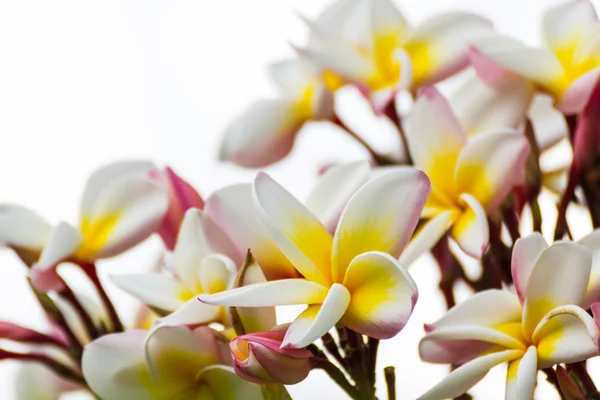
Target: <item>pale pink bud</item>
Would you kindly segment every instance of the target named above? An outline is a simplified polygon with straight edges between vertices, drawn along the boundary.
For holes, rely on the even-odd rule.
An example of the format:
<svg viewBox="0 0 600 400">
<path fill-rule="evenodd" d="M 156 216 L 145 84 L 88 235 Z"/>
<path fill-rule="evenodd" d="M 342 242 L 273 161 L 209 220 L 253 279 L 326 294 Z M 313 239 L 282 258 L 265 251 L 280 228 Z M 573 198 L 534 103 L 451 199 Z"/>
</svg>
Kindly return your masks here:
<svg viewBox="0 0 600 400">
<path fill-rule="evenodd" d="M 202 209 L 204 206 L 204 200 L 191 185 L 176 174 L 170 167 L 166 167 L 164 171 L 164 178 L 168 186 L 169 194 L 169 204 L 168 209 L 157 231 L 168 249 L 173 250 L 175 246 L 177 236 L 182 221 L 186 211 L 191 208 L 197 208 Z"/>
<path fill-rule="evenodd" d="M 230 341 L 230 348 L 232 355 L 234 368 L 239 377 L 249 381 L 260 384 L 278 383 L 285 384 L 297 384 L 306 378 L 312 368 L 312 353 L 306 349 L 280 349 L 285 332 L 275 331 L 268 331 L 242 335 Z"/>
</svg>

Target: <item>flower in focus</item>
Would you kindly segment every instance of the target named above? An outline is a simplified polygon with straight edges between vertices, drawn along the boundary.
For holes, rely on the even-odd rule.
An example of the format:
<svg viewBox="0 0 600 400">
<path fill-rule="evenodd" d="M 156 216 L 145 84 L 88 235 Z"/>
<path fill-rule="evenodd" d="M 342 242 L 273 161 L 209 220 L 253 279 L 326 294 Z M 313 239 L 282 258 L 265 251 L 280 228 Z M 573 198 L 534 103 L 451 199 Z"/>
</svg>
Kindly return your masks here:
<svg viewBox="0 0 600 400">
<path fill-rule="evenodd" d="M 298 50 L 300 54 L 317 66 L 322 74 L 325 85 L 333 91 L 347 83 L 356 85 L 369 97 L 376 112 L 381 112 L 392 99 L 397 91 L 405 89 L 411 90 L 437 82 L 464 68 L 468 64 L 467 51 L 472 39 L 491 30 L 491 22 L 474 14 L 454 12 L 432 17 L 416 27 L 411 27 L 390 0 L 341 0 L 331 6 L 316 20 L 308 23 L 312 34 L 307 46 Z"/>
<path fill-rule="evenodd" d="M 566 114 L 579 113 L 587 102 L 600 73 L 600 24 L 592 2 L 588 0 L 570 0 L 546 11 L 543 22 L 544 36 L 547 48 L 531 48 L 511 38 L 498 36 L 482 38 L 475 45 L 477 51 L 490 61 L 531 80 L 537 84 L 540 89 L 547 92 L 553 96 L 558 108 Z M 496 72 L 488 68 L 489 63 L 474 63 L 483 79 L 494 79 Z"/>
<path fill-rule="evenodd" d="M 427 332 L 418 347 L 423 361 L 461 365 L 443 380 L 424 395 L 420 399 L 440 399 L 457 397 L 471 388 L 493 367 L 505 362 L 509 362 L 506 385 L 506 399 L 532 399 L 536 383 L 537 370 L 551 367 L 560 363 L 572 363 L 585 360 L 598 354 L 597 342 L 600 331 L 591 316 L 579 306 L 584 300 L 589 280 L 592 261 L 591 253 L 582 245 L 571 242 L 558 242 L 549 247 L 539 232 L 517 240 L 514 247 L 511 268 L 515 288 L 514 292 L 503 290 L 487 290 L 476 294 L 454 307 L 438 321 L 425 327 Z"/>
<path fill-rule="evenodd" d="M 344 208 L 333 236 L 311 212 L 266 174 L 259 173 L 254 184 L 254 195 L 274 241 L 303 278 L 277 280 L 199 297 L 201 301 L 212 304 L 240 307 L 261 307 L 306 304 L 307 308 L 290 325 L 281 344 L 282 348 L 300 348 L 308 345 L 325 334 L 338 322 L 359 333 L 380 339 L 393 337 L 401 330 L 408 320 L 417 298 L 417 289 L 413 280 L 397 259 L 414 231 L 429 191 L 429 181 L 423 172 L 407 167 L 391 169 L 366 183 L 353 195 Z"/>
<path fill-rule="evenodd" d="M 56 274 L 55 268 L 60 262 L 70 260 L 80 264 L 93 263 L 95 260 L 115 256 L 135 246 L 156 231 L 168 207 L 168 194 L 152 177 L 156 168 L 153 163 L 136 161 L 110 164 L 94 172 L 88 180 L 82 198 L 80 212 L 80 222 L 77 228 L 65 222 L 59 222 L 53 228 L 38 215 L 22 207 L 9 205 L 3 206 L 0 216 L 0 235 L 3 242 L 12 247 L 26 250 L 28 254 L 33 254 L 32 278 L 38 290 L 45 291 L 59 288 L 63 285 Z"/>
<path fill-rule="evenodd" d="M 297 134 L 305 122 L 311 120 L 327 120 L 333 116 L 332 95 L 330 91 L 326 89 L 308 65 L 301 60 L 288 60 L 273 64 L 270 68 L 270 74 L 281 93 L 278 98 L 261 100 L 254 103 L 228 127 L 222 140 L 219 158 L 224 161 L 232 161 L 239 165 L 252 168 L 262 167 L 280 160 L 290 152 Z"/>
<path fill-rule="evenodd" d="M 181 399 L 234 400 L 240 399 L 263 400 L 260 387 L 238 377 L 230 366 L 231 361 L 226 342 L 221 341 L 214 330 L 207 327 L 200 327 L 192 330 L 182 326 L 159 328 L 147 340 L 145 353 L 144 345 L 148 331 L 136 330 L 103 336 L 85 347 L 82 362 L 83 373 L 87 383 L 95 394 L 105 400 L 150 399 L 154 400 Z"/>
<path fill-rule="evenodd" d="M 411 113 L 406 119 L 405 130 L 411 155 L 415 166 L 422 169 L 431 180 L 432 189 L 421 217 L 428 219 L 399 260 L 405 265 L 409 265 L 423 252 L 432 247 L 451 226 L 450 234 L 467 254 L 480 258 L 487 247 L 489 235 L 487 214 L 495 210 L 512 188 L 523 181 L 525 163 L 529 147 L 526 139 L 522 134 L 510 129 L 498 129 L 477 134 L 469 138 L 444 97 L 433 87 L 423 88 Z"/>
<path fill-rule="evenodd" d="M 233 360 L 234 369 L 239 376 L 249 381 L 261 384 L 280 383 L 288 385 L 299 383 L 307 377 L 312 367 L 312 354 L 309 350 L 289 348 L 280 349 L 285 333 L 280 331 L 273 330 L 238 336 L 230 342 L 230 348 Z"/>
<path fill-rule="evenodd" d="M 238 268 L 235 258 L 237 253 L 227 241 L 226 235 L 215 225 L 208 222 L 204 213 L 197 209 L 190 209 L 186 212 L 170 264 L 170 268 L 160 271 L 126 275 L 115 275 L 111 278 L 118 286 L 167 316 L 154 322 L 154 329 L 165 324 L 172 325 L 190 325 L 194 326 L 216 322 L 220 323 L 227 327 L 231 325 L 230 316 L 225 307 L 209 305 L 198 301 L 195 297 L 200 294 L 213 294 L 231 288 L 234 283 Z M 245 315 L 245 328 L 250 332 L 269 329 L 276 324 L 274 309 L 264 308 L 252 315 Z M 266 281 L 259 266 L 254 265 L 246 272 L 244 284 L 262 282 Z M 214 244 L 219 241 L 226 244 L 220 248 L 230 248 L 229 256 L 213 250 Z"/>
</svg>

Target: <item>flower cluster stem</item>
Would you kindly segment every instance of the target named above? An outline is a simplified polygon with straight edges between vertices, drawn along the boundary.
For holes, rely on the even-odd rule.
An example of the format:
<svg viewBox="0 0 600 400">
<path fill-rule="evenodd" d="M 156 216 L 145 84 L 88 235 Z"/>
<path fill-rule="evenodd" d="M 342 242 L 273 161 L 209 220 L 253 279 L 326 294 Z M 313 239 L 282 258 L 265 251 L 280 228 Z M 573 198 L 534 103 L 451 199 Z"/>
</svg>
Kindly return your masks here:
<svg viewBox="0 0 600 400">
<path fill-rule="evenodd" d="M 99 278 L 95 264 L 81 264 L 81 267 L 95 287 L 100 297 L 102 303 L 107 313 L 112 324 L 113 332 L 122 332 L 124 329 L 123 325 L 115 309 L 113 304 L 105 290 Z"/>
</svg>

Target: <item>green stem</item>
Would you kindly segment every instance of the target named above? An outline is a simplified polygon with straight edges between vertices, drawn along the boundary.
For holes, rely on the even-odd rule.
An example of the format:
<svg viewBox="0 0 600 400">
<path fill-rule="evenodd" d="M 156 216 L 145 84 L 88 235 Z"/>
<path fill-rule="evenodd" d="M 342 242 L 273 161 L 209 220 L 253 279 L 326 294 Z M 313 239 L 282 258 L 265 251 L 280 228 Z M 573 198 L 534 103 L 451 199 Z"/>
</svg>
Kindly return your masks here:
<svg viewBox="0 0 600 400">
<path fill-rule="evenodd" d="M 393 366 L 389 366 L 384 368 L 384 372 L 386 383 L 387 390 L 388 400 L 396 400 L 396 384 L 395 369 Z"/>
<path fill-rule="evenodd" d="M 334 382 L 348 394 L 351 399 L 356 400 L 361 400 L 360 394 L 357 390 L 348 380 L 342 371 L 340 370 L 332 363 L 325 357 L 315 357 L 313 360 L 314 364 L 314 368 L 323 369 Z"/>
</svg>

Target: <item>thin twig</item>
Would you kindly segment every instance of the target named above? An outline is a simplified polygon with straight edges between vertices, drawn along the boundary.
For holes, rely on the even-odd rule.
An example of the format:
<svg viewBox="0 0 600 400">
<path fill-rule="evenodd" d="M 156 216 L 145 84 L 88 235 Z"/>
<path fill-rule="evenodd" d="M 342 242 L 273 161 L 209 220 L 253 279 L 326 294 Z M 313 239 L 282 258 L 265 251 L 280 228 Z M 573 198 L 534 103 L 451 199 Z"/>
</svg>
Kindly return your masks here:
<svg viewBox="0 0 600 400">
<path fill-rule="evenodd" d="M 389 366 L 384 368 L 384 373 L 386 384 L 387 390 L 388 400 L 395 400 L 396 398 L 396 384 L 395 369 L 393 366 Z"/>
<path fill-rule="evenodd" d="M 88 334 L 92 340 L 100 336 L 98 330 L 95 325 L 91 317 L 87 311 L 83 306 L 72 290 L 65 283 L 63 287 L 59 292 L 59 295 L 62 297 L 72 306 L 79 316 L 82 322 L 85 327 Z"/>
<path fill-rule="evenodd" d="M 327 333 L 321 338 L 324 346 L 328 353 L 332 355 L 335 359 L 344 369 L 348 370 L 348 364 L 346 360 L 342 356 L 339 350 L 338 346 L 333 337 L 330 333 Z"/>
<path fill-rule="evenodd" d="M 124 329 L 123 325 L 116 311 L 112 302 L 108 296 L 101 282 L 100 282 L 95 264 L 80 264 L 81 267 L 95 287 L 99 295 L 103 305 L 108 314 L 113 327 L 113 332 L 122 332 Z"/>
<path fill-rule="evenodd" d="M 332 122 L 341 128 L 351 137 L 358 142 L 361 146 L 365 148 L 370 155 L 374 163 L 379 166 L 384 165 L 391 165 L 396 164 L 394 161 L 380 154 L 373 149 L 363 138 L 358 135 L 353 131 L 338 118 L 337 118 Z"/>
<path fill-rule="evenodd" d="M 332 363 L 329 360 L 322 350 L 315 345 L 313 343 L 307 347 L 313 354 L 313 368 L 323 369 L 333 381 L 349 395 L 352 400 L 360 400 L 361 398 L 358 391 L 348 380 L 343 372 Z"/>
</svg>

